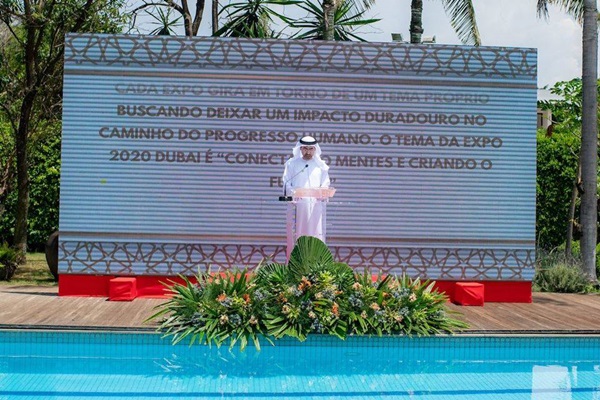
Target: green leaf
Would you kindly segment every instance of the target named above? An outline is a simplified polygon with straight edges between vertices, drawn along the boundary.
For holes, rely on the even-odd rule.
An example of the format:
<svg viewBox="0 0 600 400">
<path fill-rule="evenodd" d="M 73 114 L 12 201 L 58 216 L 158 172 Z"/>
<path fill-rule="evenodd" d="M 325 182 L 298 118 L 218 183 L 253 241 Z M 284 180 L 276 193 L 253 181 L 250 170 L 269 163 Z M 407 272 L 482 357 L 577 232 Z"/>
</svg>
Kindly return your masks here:
<svg viewBox="0 0 600 400">
<path fill-rule="evenodd" d="M 300 277 L 309 274 L 312 268 L 316 266 L 329 264 L 333 262 L 333 257 L 326 244 L 317 238 L 310 236 L 302 236 L 298 238 L 295 246 L 292 251 L 289 259 L 288 266 L 295 277 L 299 278 Z"/>
</svg>

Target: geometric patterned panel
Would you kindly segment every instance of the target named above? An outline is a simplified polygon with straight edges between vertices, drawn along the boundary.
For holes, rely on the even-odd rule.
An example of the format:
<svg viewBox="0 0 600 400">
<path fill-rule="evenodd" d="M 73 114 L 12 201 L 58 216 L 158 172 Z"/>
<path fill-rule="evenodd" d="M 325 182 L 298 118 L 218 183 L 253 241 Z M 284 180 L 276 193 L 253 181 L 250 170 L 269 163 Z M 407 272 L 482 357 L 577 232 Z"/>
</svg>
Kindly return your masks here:
<svg viewBox="0 0 600 400">
<path fill-rule="evenodd" d="M 430 248 L 389 247 L 371 248 L 359 248 L 337 247 L 335 251 L 335 259 L 346 263 L 356 269 L 368 267 L 372 269 L 381 266 L 382 273 L 405 274 L 412 277 L 420 277 L 426 279 L 451 280 L 532 280 L 535 264 L 535 251 L 528 249 L 492 249 Z"/>
<path fill-rule="evenodd" d="M 68 34 L 65 43 L 65 63 L 95 66 L 115 66 L 175 68 L 187 70 L 227 70 L 244 69 L 248 71 L 278 71 L 344 73 L 367 71 L 373 75 L 392 76 L 411 75 L 457 77 L 487 77 L 535 80 L 537 72 L 536 49 L 514 49 L 465 46 L 421 45 L 390 43 L 375 43 L 269 40 L 242 40 L 234 38 L 178 38 L 170 37 L 166 40 L 156 36 Z"/>
<path fill-rule="evenodd" d="M 286 252 L 285 246 L 269 245 L 265 246 L 221 244 L 155 243 L 76 241 L 61 241 L 59 251 L 60 274 L 141 275 L 191 275 L 200 271 L 239 268 L 255 268 L 262 260 L 269 259 L 279 262 L 285 262 Z M 530 281 L 533 276 L 535 261 L 535 251 L 526 249 L 479 249 L 378 247 L 360 248 L 331 246 L 335 260 L 346 263 L 356 270 L 367 268 L 385 273 L 404 274 L 415 278 L 443 280 L 507 280 Z"/>
<path fill-rule="evenodd" d="M 59 247 L 59 265 L 66 265 L 60 273 L 75 274 L 160 275 L 190 275 L 209 268 L 213 270 L 249 266 L 255 266 L 263 259 L 271 257 L 285 258 L 285 247 L 277 246 L 264 246 L 193 244 L 118 242 L 76 241 L 61 241 Z"/>
</svg>

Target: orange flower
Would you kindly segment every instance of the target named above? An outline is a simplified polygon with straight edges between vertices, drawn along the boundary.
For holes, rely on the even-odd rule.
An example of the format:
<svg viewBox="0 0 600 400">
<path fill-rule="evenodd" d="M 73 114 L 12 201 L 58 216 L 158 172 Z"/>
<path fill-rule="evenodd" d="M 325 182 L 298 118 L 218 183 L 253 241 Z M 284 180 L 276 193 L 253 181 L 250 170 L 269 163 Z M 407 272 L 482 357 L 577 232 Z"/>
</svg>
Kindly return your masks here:
<svg viewBox="0 0 600 400">
<path fill-rule="evenodd" d="M 332 312 L 336 317 L 339 316 L 339 306 L 338 304 L 334 302 L 332 306 Z"/>
<path fill-rule="evenodd" d="M 303 276 L 301 281 L 299 285 L 298 286 L 298 290 L 303 291 L 312 286 L 312 284 L 307 278 Z"/>
<path fill-rule="evenodd" d="M 250 302 L 250 298 L 249 294 L 245 293 L 247 294 L 245 294 L 242 296 L 244 300 L 246 303 L 247 304 L 251 303 Z"/>
<path fill-rule="evenodd" d="M 278 300 L 282 303 L 286 303 L 287 302 L 287 298 L 285 297 L 283 293 L 282 293 L 278 296 Z"/>
<path fill-rule="evenodd" d="M 227 298 L 227 296 L 224 292 L 217 297 L 217 301 L 222 302 L 226 300 Z"/>
</svg>

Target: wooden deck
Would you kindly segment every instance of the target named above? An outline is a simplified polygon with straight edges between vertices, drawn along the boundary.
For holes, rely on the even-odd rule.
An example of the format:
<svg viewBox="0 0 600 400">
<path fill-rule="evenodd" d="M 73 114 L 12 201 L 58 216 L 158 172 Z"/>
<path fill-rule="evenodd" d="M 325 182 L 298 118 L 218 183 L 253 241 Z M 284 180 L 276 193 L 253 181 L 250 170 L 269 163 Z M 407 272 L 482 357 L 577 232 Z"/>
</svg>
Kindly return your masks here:
<svg viewBox="0 0 600 400">
<path fill-rule="evenodd" d="M 0 328 L 43 329 L 155 330 L 155 324 L 143 322 L 153 313 L 153 307 L 165 301 L 164 299 L 137 299 L 131 302 L 111 302 L 103 298 L 67 297 L 59 297 L 57 287 L 34 287 L 0 286 Z M 600 295 L 590 295 L 533 293 L 534 302 L 530 304 L 514 303 L 486 303 L 484 307 L 465 307 L 449 304 L 450 308 L 461 313 L 464 320 L 469 323 L 470 329 L 462 333 L 472 334 L 600 334 Z"/>
<path fill-rule="evenodd" d="M 533 293 L 533 303 L 487 303 L 482 307 L 464 307 L 451 304 L 450 308 L 463 314 L 463 319 L 470 324 L 470 329 L 464 333 L 510 334 L 600 334 L 600 295 L 589 295 L 546 293 Z"/>
</svg>

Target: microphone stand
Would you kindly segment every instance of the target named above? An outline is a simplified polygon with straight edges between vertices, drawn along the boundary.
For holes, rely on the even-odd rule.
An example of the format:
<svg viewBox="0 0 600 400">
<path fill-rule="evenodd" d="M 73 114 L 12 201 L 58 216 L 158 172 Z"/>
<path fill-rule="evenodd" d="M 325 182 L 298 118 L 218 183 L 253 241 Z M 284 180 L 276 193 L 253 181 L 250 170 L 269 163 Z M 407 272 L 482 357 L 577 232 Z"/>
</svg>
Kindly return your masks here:
<svg viewBox="0 0 600 400">
<path fill-rule="evenodd" d="M 306 164 L 300 171 L 291 177 L 291 178 L 284 182 L 283 186 L 284 190 L 283 192 L 283 196 L 279 196 L 279 201 L 283 201 L 287 202 L 292 201 L 292 196 L 287 196 L 287 183 L 288 183 L 301 173 L 308 168 L 309 164 Z"/>
</svg>

